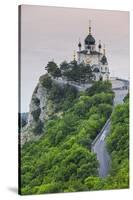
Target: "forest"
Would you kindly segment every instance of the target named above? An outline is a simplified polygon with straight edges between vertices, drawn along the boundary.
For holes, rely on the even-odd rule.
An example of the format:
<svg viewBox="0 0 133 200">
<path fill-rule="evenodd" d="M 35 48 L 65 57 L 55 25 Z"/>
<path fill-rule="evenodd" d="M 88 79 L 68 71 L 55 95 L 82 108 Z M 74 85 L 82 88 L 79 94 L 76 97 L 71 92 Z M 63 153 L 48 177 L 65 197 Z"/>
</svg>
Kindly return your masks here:
<svg viewBox="0 0 133 200">
<path fill-rule="evenodd" d="M 128 96 L 124 99 L 124 104 L 116 106 L 113 111 L 113 104 L 114 94 L 112 90 L 111 83 L 108 81 L 103 81 L 95 82 L 92 87 L 83 92 L 78 92 L 75 88 L 68 85 L 62 90 L 58 85 L 54 85 L 50 81 L 49 77 L 46 77 L 51 84 L 47 85 L 47 81 L 43 80 L 42 84 L 45 88 L 50 86 L 50 98 L 54 100 L 56 104 L 56 111 L 63 113 L 60 115 L 49 118 L 42 129 L 42 137 L 36 141 L 31 141 L 24 144 L 21 150 L 20 192 L 22 195 L 33 194 L 68 192 L 96 190 L 108 189 L 127 188 L 128 186 L 128 152 L 129 140 L 128 136 L 129 128 L 129 100 Z M 100 178 L 98 174 L 98 168 L 99 164 L 95 155 L 91 150 L 91 144 L 103 126 L 111 114 L 111 130 L 109 135 L 106 140 L 108 150 L 112 160 L 110 174 L 105 178 Z"/>
</svg>

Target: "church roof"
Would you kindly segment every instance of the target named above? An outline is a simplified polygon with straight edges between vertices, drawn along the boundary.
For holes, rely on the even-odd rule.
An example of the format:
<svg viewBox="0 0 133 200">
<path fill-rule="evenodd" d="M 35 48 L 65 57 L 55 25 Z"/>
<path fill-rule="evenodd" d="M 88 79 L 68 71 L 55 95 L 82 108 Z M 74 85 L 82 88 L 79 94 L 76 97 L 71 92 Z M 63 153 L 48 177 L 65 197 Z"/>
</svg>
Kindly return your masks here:
<svg viewBox="0 0 133 200">
<path fill-rule="evenodd" d="M 91 51 L 90 54 L 95 55 L 101 55 L 101 53 L 97 51 Z"/>
<path fill-rule="evenodd" d="M 101 55 L 101 53 L 97 51 L 90 51 L 90 53 L 88 54 L 95 55 Z M 86 54 L 88 53 L 88 50 L 84 50 L 80 51 L 76 51 L 79 53 Z"/>
<path fill-rule="evenodd" d="M 85 38 L 85 44 L 88 45 L 94 45 L 95 44 L 95 40 L 93 36 L 90 34 Z"/>
<path fill-rule="evenodd" d="M 88 51 L 87 50 L 83 50 L 81 51 L 77 51 L 80 53 L 87 54 Z"/>
</svg>

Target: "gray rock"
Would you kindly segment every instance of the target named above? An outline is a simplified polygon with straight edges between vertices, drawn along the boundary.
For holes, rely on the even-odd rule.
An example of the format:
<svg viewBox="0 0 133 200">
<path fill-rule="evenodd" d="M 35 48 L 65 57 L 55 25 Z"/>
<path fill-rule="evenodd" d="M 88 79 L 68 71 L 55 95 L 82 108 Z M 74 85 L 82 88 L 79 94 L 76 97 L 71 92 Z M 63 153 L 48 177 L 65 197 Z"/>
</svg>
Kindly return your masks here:
<svg viewBox="0 0 133 200">
<path fill-rule="evenodd" d="M 39 139 L 42 135 L 43 134 L 35 134 L 34 131 L 33 131 L 36 126 L 39 120 L 40 121 L 41 121 L 45 128 L 45 122 L 54 111 L 54 106 L 52 106 L 52 103 L 50 99 L 49 98 L 49 94 L 48 90 L 44 87 L 42 85 L 40 80 L 36 87 L 33 93 L 30 104 L 29 109 L 28 121 L 27 125 L 23 128 L 22 127 L 21 134 L 21 145 L 22 145 L 26 142 L 33 140 L 35 140 Z M 45 132 L 43 128 L 43 133 Z"/>
</svg>

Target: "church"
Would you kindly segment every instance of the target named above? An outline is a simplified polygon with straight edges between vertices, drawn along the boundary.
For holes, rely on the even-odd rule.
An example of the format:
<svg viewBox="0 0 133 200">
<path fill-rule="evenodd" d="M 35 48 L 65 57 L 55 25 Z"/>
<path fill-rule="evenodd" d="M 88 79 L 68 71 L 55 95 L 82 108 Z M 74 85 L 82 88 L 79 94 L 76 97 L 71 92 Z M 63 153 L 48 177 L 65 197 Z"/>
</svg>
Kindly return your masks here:
<svg viewBox="0 0 133 200">
<path fill-rule="evenodd" d="M 85 39 L 84 42 L 83 49 L 81 43 L 79 40 L 78 46 L 77 57 L 77 61 L 79 65 L 80 63 L 89 64 L 91 67 L 94 75 L 94 79 L 95 81 L 102 80 L 108 80 L 109 78 L 109 74 L 110 74 L 109 70 L 108 63 L 105 50 L 105 44 L 102 49 L 102 45 L 100 40 L 97 48 L 96 45 L 96 41 L 94 37 L 93 38 L 91 28 L 91 24 L 89 21 L 89 33 Z"/>
</svg>

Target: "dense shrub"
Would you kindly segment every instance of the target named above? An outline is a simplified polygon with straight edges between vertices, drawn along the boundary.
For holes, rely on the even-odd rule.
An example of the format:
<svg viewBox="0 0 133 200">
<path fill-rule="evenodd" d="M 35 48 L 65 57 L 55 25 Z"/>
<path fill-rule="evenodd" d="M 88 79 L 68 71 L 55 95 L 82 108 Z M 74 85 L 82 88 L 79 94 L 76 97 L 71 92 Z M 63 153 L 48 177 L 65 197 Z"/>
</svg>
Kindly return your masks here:
<svg viewBox="0 0 133 200">
<path fill-rule="evenodd" d="M 109 81 L 98 81 L 94 83 L 93 86 L 87 89 L 86 92 L 89 96 L 91 96 L 95 94 L 103 92 L 108 93 L 113 93 L 112 88 L 111 82 Z"/>
</svg>

